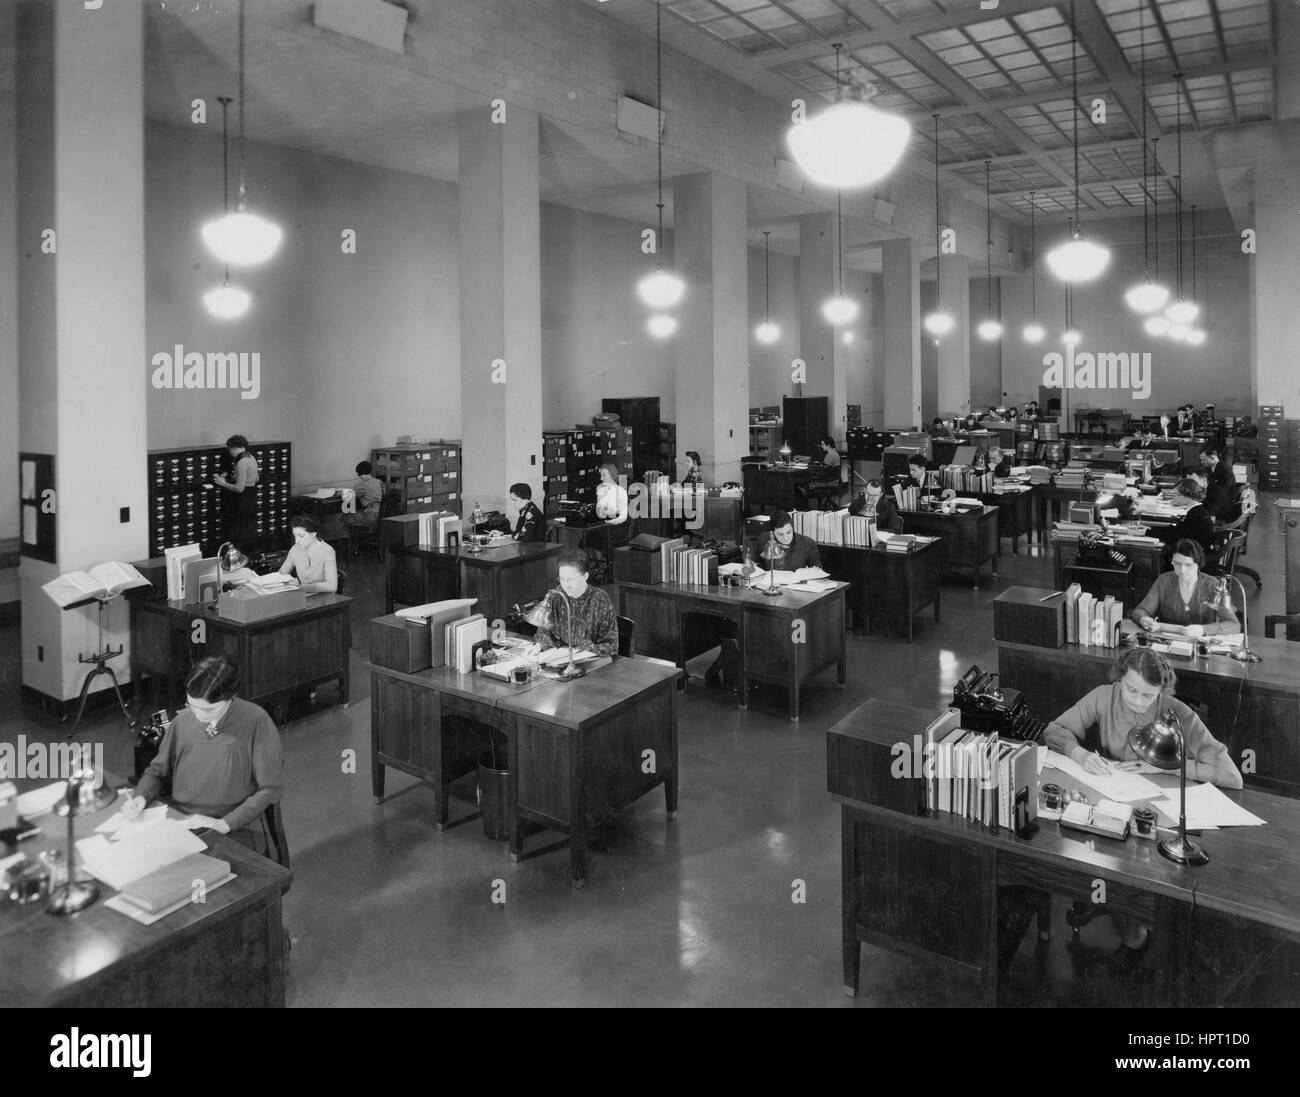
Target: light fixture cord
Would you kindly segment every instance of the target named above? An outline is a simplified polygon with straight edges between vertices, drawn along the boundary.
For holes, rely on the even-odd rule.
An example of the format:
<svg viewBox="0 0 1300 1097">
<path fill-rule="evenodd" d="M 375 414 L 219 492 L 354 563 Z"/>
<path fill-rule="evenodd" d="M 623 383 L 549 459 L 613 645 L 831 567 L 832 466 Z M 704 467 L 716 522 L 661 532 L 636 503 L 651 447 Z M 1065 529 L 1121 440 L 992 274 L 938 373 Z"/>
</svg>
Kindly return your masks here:
<svg viewBox="0 0 1300 1097">
<path fill-rule="evenodd" d="M 1159 281 L 1159 260 L 1158 211 L 1159 200 L 1158 179 L 1158 143 L 1161 138 L 1157 137 L 1152 140 L 1151 161 L 1152 225 L 1154 263 L 1156 280 Z"/>
<path fill-rule="evenodd" d="M 223 212 L 229 213 L 228 194 L 228 107 L 231 101 L 229 96 L 219 96 L 218 101 L 222 105 L 223 117 Z"/>
<path fill-rule="evenodd" d="M 246 183 L 245 179 L 246 157 L 245 128 L 245 0 L 240 0 L 238 22 L 239 134 L 239 191 L 240 207 L 244 205 L 246 197 Z"/>
<path fill-rule="evenodd" d="M 992 317 L 991 266 L 991 249 L 993 241 L 991 234 L 991 205 L 990 160 L 984 160 L 986 179 L 986 273 L 987 295 L 987 308 L 991 319 Z"/>
<path fill-rule="evenodd" d="M 1077 66 L 1077 32 L 1075 8 L 1075 0 L 1071 0 L 1072 72 L 1073 131 L 1074 157 L 1074 228 L 1077 232 L 1079 220 L 1079 157 L 1078 118 L 1079 112 Z"/>
<path fill-rule="evenodd" d="M 1191 207 L 1191 249 L 1192 283 L 1193 301 L 1197 300 L 1197 274 L 1196 251 L 1196 211 L 1197 207 L 1194 203 Z"/>
<path fill-rule="evenodd" d="M 1177 274 L 1176 281 L 1179 302 L 1183 300 L 1182 236 L 1181 231 L 1182 199 L 1182 135 L 1181 131 L 1182 73 L 1174 73 L 1176 92 L 1177 168 L 1175 191 L 1176 199 L 1176 258 Z"/>
<path fill-rule="evenodd" d="M 661 22 L 662 0 L 656 0 L 656 105 L 659 116 L 657 122 L 657 187 L 658 233 L 656 239 L 657 269 L 662 270 L 663 211 L 664 207 L 663 192 L 662 147 L 664 120 L 662 101 L 662 53 Z"/>
<path fill-rule="evenodd" d="M 939 116 L 937 112 L 933 114 L 934 124 L 935 191 L 936 267 L 936 313 L 942 310 L 941 289 L 941 256 L 939 218 Z"/>
<path fill-rule="evenodd" d="M 1143 184 L 1144 198 L 1143 207 L 1144 249 L 1144 277 L 1149 280 L 1150 260 L 1148 226 L 1147 161 L 1147 119 L 1145 38 L 1146 16 L 1146 0 L 1140 0 L 1141 10 L 1140 47 L 1142 130 L 1143 160 Z"/>
<path fill-rule="evenodd" d="M 770 231 L 764 231 L 765 243 L 765 322 L 770 321 L 770 275 L 769 252 L 769 243 Z"/>
<path fill-rule="evenodd" d="M 844 296 L 843 271 L 843 256 L 842 221 L 842 190 L 837 190 L 837 211 L 838 277 L 839 282 L 838 291 L 840 296 Z"/>
<path fill-rule="evenodd" d="M 1036 323 L 1036 239 L 1035 214 L 1036 206 L 1035 192 L 1031 191 L 1030 195 L 1031 217 L 1031 304 L 1034 323 Z"/>
</svg>

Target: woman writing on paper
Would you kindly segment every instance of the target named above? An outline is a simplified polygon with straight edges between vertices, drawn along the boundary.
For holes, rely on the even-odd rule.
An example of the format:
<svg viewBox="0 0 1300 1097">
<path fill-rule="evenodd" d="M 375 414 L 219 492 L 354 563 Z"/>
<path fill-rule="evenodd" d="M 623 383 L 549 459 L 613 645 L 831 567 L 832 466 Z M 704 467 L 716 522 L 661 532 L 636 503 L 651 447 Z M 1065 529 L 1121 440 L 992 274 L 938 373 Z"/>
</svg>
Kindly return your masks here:
<svg viewBox="0 0 1300 1097">
<path fill-rule="evenodd" d="M 1181 539 L 1176 544 L 1172 557 L 1172 571 L 1159 575 L 1146 595 L 1131 613 L 1131 619 L 1149 633 L 1161 625 L 1179 626 L 1182 634 L 1193 639 L 1214 635 L 1240 633 L 1241 626 L 1234 612 L 1227 608 L 1216 610 L 1206 603 L 1212 603 L 1218 584 L 1214 578 L 1202 574 L 1200 570 L 1205 561 L 1200 545 L 1191 539 Z"/>
<path fill-rule="evenodd" d="M 1130 646 L 1119 655 L 1113 667 L 1111 684 L 1098 686 L 1046 726 L 1046 744 L 1090 773 L 1103 774 L 1108 770 L 1103 758 L 1118 761 L 1138 760 L 1128 742 L 1130 730 L 1158 719 L 1168 709 L 1172 709 L 1182 726 L 1185 743 L 1187 778 L 1234 789 L 1242 789 L 1242 778 L 1225 745 L 1214 738 L 1194 711 L 1173 696 L 1175 673 L 1163 655 L 1148 648 Z M 1130 971 L 1140 960 L 1147 943 L 1149 928 L 1133 918 L 1115 914 L 1116 926 L 1123 939 L 1114 961 L 1121 970 Z M 1089 750 L 1085 745 L 1094 726 L 1096 750 Z"/>
<path fill-rule="evenodd" d="M 283 798 L 282 746 L 274 722 L 262 708 L 235 696 L 239 679 L 238 667 L 225 656 L 207 656 L 194 663 L 186 679 L 187 708 L 170 723 L 157 753 L 121 811 L 124 816 L 135 819 L 170 779 L 172 805 L 192 817 L 186 823 L 193 829 L 207 828 L 225 834 L 266 856 L 270 847 L 263 820 L 265 810 Z"/>
<path fill-rule="evenodd" d="M 335 593 L 338 586 L 338 575 L 335 549 L 331 545 L 318 539 L 319 525 L 311 516 L 301 515 L 292 519 L 292 528 L 295 544 L 290 550 L 279 570 L 280 574 L 296 573 L 300 588 L 306 593 Z"/>
<path fill-rule="evenodd" d="M 588 650 L 602 656 L 612 656 L 618 653 L 618 634 L 617 617 L 608 594 L 604 590 L 588 585 L 590 564 L 586 553 L 577 548 L 567 548 L 558 557 L 558 588 L 548 591 L 544 599 L 545 623 L 538 627 L 535 638 L 539 650 L 570 646 L 576 651 Z"/>
</svg>

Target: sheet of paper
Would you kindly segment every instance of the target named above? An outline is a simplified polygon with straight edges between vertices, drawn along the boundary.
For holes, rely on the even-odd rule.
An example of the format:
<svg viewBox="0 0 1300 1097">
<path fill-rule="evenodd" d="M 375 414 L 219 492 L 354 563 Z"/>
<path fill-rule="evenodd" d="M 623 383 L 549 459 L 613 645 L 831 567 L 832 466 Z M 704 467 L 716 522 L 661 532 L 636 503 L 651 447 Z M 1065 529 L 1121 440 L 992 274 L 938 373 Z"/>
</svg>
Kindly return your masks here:
<svg viewBox="0 0 1300 1097">
<path fill-rule="evenodd" d="M 1063 755 L 1049 749 L 1047 764 L 1086 786 L 1105 798 L 1125 803 L 1163 796 L 1162 788 L 1138 774 L 1116 769 L 1116 763 L 1108 763 L 1108 773 L 1104 775 L 1093 774 Z"/>
<path fill-rule="evenodd" d="M 66 796 L 66 782 L 60 781 L 47 786 L 29 791 L 17 797 L 16 804 L 18 814 L 29 820 L 49 812 L 61 800 Z"/>
<path fill-rule="evenodd" d="M 192 853 L 201 852 L 207 848 L 203 841 L 175 820 L 165 819 L 127 838 L 112 843 L 103 835 L 97 834 L 77 842 L 76 847 L 90 873 L 117 891 L 142 876 Z"/>
<path fill-rule="evenodd" d="M 20 498 L 27 500 L 34 499 L 36 494 L 35 487 L 35 473 L 36 469 L 35 462 L 31 460 L 23 460 L 21 464 L 21 489 Z"/>
<path fill-rule="evenodd" d="M 132 837 L 166 819 L 167 815 L 167 805 L 157 805 L 144 810 L 136 820 L 128 820 L 120 811 L 110 817 L 95 828 L 96 833 L 106 834 L 117 840 Z"/>
<path fill-rule="evenodd" d="M 1264 825 L 1266 821 L 1255 815 L 1228 798 L 1219 788 L 1212 784 L 1203 783 L 1187 787 L 1186 801 L 1187 825 L 1189 829 L 1205 829 L 1229 826 L 1251 826 Z M 1178 803 L 1176 795 L 1170 795 L 1173 825 L 1177 825 Z"/>
</svg>

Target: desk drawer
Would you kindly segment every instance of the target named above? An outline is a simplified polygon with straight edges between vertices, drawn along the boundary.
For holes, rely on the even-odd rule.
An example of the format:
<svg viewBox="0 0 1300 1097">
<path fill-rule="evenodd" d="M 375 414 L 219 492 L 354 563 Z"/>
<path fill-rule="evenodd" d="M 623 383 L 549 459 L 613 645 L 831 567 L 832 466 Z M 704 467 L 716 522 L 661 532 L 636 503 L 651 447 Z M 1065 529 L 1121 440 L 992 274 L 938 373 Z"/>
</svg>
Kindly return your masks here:
<svg viewBox="0 0 1300 1097">
<path fill-rule="evenodd" d="M 1104 882 L 1105 904 L 1109 910 L 1130 915 L 1150 926 L 1155 923 L 1155 895 L 1109 878 L 1099 870 L 1089 871 L 1029 860 L 1010 853 L 998 852 L 997 882 L 1000 887 L 1011 886 L 1036 887 L 1074 902 L 1095 902 L 1100 892 L 1098 881 Z M 1094 840 L 1101 846 L 1121 848 L 1121 844 L 1110 839 L 1098 837 Z M 1054 828 L 1060 827 L 1057 822 L 1041 820 L 1039 825 Z M 1130 842 L 1139 840 L 1131 837 Z"/>
</svg>

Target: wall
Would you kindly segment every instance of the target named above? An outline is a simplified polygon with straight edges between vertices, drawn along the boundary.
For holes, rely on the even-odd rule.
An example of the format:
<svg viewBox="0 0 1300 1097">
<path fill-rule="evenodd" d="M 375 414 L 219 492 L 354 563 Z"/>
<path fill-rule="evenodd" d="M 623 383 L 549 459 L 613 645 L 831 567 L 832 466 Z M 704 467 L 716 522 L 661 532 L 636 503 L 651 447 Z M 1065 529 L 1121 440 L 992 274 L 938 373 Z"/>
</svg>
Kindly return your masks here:
<svg viewBox="0 0 1300 1097">
<path fill-rule="evenodd" d="M 261 391 L 257 399 L 242 399 L 238 391 L 148 389 L 149 448 L 220 442 L 231 433 L 294 442 L 294 486 L 351 480 L 355 463 L 402 432 L 454 437 L 460 435 L 458 233 L 455 187 L 406 174 L 249 142 L 247 175 L 250 207 L 278 222 L 286 233 L 279 252 L 262 267 L 230 274 L 255 296 L 251 312 L 236 322 L 214 320 L 203 307 L 202 294 L 221 281 L 222 271 L 199 241 L 199 225 L 220 211 L 220 134 L 151 125 L 146 130 L 148 357 L 181 343 L 187 350 L 261 353 Z M 341 232 L 356 231 L 356 254 L 342 253 Z"/>
<path fill-rule="evenodd" d="M 1221 412 L 1253 414 L 1257 400 L 1250 387 L 1250 258 L 1240 253 L 1240 240 L 1225 210 L 1197 215 L 1198 293 L 1208 301 L 1207 341 L 1198 348 L 1145 334 L 1140 316 L 1128 309 L 1122 294 L 1141 279 L 1143 267 L 1142 217 L 1085 224 L 1085 235 L 1112 248 L 1111 267 L 1095 282 L 1074 291 L 1074 317 L 1083 334 L 1080 352 L 1151 352 L 1151 392 L 1146 400 L 1137 399 L 1132 390 L 1077 390 L 1070 393 L 1070 406 L 1130 408 L 1156 412 L 1190 402 L 1198 406 L 1213 402 Z M 1037 398 L 1044 371 L 1043 354 L 1064 349 L 1056 341 L 1065 323 L 1063 286 L 1050 274 L 1041 255 L 1051 245 L 1039 234 L 1038 314 L 1049 335 L 1037 348 L 1025 344 L 1019 333 L 1031 317 L 1031 281 L 1028 275 L 1003 279 L 1003 388 L 1014 403 Z M 1160 216 L 1160 280 L 1174 288 L 1174 217 Z M 1184 296 L 1191 299 L 1190 216 L 1184 215 Z"/>
<path fill-rule="evenodd" d="M 0 47 L 0 242 L 5 246 L 0 258 L 0 541 L 20 536 L 20 519 L 18 501 L 18 361 L 16 251 L 17 192 L 15 90 L 16 50 Z M 0 44 L 15 42 L 17 8 L 12 4 L 0 4 Z M 6 600 L 6 591 L 0 591 L 0 601 Z"/>
<path fill-rule="evenodd" d="M 644 325 L 650 313 L 635 291 L 638 280 L 654 268 L 653 258 L 640 254 L 640 223 L 602 216 L 542 203 L 542 314 L 543 426 L 548 429 L 570 428 L 600 412 L 602 397 L 659 396 L 661 419 L 675 419 L 675 374 L 677 351 L 674 340 L 658 340 L 647 333 Z M 672 263 L 672 234 L 665 231 L 663 254 L 666 267 Z"/>
<path fill-rule="evenodd" d="M 987 342 L 978 335 L 978 325 L 990 315 L 988 284 L 990 279 L 972 277 L 969 282 L 970 334 L 970 403 L 973 411 L 981 411 L 991 405 L 999 405 L 1002 401 L 1002 354 L 1011 330 L 1004 325 L 1003 339 Z M 1001 278 L 993 277 L 991 317 L 1001 320 Z M 1015 329 L 1015 338 L 1019 339 L 1019 329 Z"/>
<path fill-rule="evenodd" d="M 797 357 L 801 346 L 799 264 L 797 256 L 770 251 L 770 317 L 781 329 L 780 337 L 772 345 L 764 345 L 752 336 L 753 330 L 764 318 L 764 254 L 762 248 L 750 248 L 748 256 L 748 283 L 750 334 L 749 398 L 752 407 L 780 405 L 782 395 L 794 394 L 790 381 L 792 360 Z"/>
</svg>

